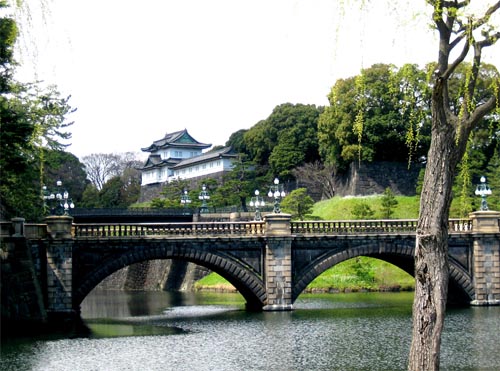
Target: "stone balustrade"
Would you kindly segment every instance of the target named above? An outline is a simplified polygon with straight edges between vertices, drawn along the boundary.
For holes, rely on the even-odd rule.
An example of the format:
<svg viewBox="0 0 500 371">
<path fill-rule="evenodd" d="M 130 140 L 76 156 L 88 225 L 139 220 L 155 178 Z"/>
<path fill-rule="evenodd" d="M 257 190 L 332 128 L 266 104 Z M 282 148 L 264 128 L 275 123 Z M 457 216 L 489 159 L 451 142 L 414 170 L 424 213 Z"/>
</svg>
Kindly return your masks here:
<svg viewBox="0 0 500 371">
<path fill-rule="evenodd" d="M 136 237 L 173 236 L 177 237 L 182 236 L 202 236 L 208 236 L 235 235 L 239 236 L 246 235 L 263 235 L 265 230 L 263 222 L 200 222 L 196 223 L 143 223 L 135 224 L 129 223 L 111 224 L 107 223 L 103 224 L 76 224 L 72 227 L 75 238 L 114 237 Z"/>
</svg>

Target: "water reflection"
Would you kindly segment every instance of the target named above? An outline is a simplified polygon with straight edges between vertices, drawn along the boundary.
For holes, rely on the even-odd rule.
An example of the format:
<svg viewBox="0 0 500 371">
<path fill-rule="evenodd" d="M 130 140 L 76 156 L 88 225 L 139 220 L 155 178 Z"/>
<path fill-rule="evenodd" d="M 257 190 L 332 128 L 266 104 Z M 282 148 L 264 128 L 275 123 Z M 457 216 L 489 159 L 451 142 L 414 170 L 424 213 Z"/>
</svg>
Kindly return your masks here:
<svg viewBox="0 0 500 371">
<path fill-rule="evenodd" d="M 2 370 L 181 370 L 251 370 L 296 371 L 313 370 L 402 370 L 406 368 L 406 360 L 411 338 L 411 315 L 412 293 L 302 295 L 293 312 L 276 312 L 250 313 L 245 311 L 243 298 L 237 294 L 196 294 L 155 292 L 93 292 L 82 305 L 82 314 L 92 333 L 91 338 L 27 341 L 2 351 L 0 366 Z M 500 362 L 499 345 L 500 307 L 488 308 L 469 308 L 449 311 L 444 330 L 441 369 L 446 371 L 495 370 Z"/>
</svg>

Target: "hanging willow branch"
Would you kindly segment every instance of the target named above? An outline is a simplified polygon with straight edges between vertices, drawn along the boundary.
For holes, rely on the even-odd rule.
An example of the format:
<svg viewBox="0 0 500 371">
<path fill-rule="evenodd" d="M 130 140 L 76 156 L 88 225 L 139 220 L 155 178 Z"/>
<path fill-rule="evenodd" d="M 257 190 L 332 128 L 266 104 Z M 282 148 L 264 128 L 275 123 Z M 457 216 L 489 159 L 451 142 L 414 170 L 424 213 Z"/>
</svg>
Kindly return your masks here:
<svg viewBox="0 0 500 371">
<path fill-rule="evenodd" d="M 366 109 L 367 102 L 366 101 L 366 82 L 364 73 L 364 69 L 360 75 L 356 76 L 355 85 L 358 98 L 359 97 L 356 103 L 357 112 L 354 123 L 353 128 L 353 133 L 357 136 L 358 146 L 358 163 L 362 162 L 361 161 L 362 147 L 362 142 L 364 123 L 364 113 Z"/>
</svg>

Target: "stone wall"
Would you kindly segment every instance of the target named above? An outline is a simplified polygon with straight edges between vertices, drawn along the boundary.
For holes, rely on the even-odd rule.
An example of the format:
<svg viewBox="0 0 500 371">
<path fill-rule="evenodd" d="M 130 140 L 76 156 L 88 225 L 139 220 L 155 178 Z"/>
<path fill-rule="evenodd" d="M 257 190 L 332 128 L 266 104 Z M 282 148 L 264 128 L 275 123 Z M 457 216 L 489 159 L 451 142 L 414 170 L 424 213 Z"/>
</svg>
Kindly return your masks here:
<svg viewBox="0 0 500 371">
<path fill-rule="evenodd" d="M 116 290 L 139 290 L 156 291 L 163 290 L 188 291 L 192 290 L 195 282 L 211 272 L 206 268 L 192 263 L 174 260 L 166 259 L 164 260 L 152 260 L 130 265 L 114 273 L 106 278 L 98 285 L 97 289 Z"/>
<path fill-rule="evenodd" d="M 29 324 L 34 328 L 41 326 L 47 322 L 47 315 L 43 301 L 42 289 L 36 272 L 31 253 L 31 249 L 27 241 L 24 237 L 13 237 L 11 238 L 3 238 L 0 245 L 1 273 L 0 287 L 1 291 L 1 315 L 2 333 L 13 331 L 18 332 L 27 327 L 17 327 L 18 323 Z"/>
<path fill-rule="evenodd" d="M 167 183 L 156 183 L 147 185 L 141 187 L 140 195 L 138 201 L 139 203 L 144 202 L 150 201 L 155 198 L 160 198 L 163 189 Z M 223 176 L 226 172 L 211 173 L 209 177 L 199 177 L 187 179 L 189 183 L 189 189 L 200 189 L 201 191 L 201 186 L 205 180 L 208 178 L 217 180 L 220 184 L 222 182 Z M 180 196 L 179 199 L 180 202 Z"/>
<path fill-rule="evenodd" d="M 401 162 L 383 162 L 363 163 L 353 162 L 346 173 L 338 176 L 335 185 L 335 193 L 339 196 L 361 196 L 377 194 L 382 194 L 386 188 L 390 188 L 395 195 L 402 195 L 411 196 L 416 194 L 416 189 L 419 173 L 422 167 L 421 165 L 413 164 L 408 170 L 408 164 Z"/>
<path fill-rule="evenodd" d="M 159 198 L 164 187 L 164 183 L 157 183 L 153 184 L 148 184 L 150 185 L 141 186 L 140 193 L 140 195 L 137 202 L 141 203 L 144 202 L 150 201 L 155 198 Z"/>
</svg>

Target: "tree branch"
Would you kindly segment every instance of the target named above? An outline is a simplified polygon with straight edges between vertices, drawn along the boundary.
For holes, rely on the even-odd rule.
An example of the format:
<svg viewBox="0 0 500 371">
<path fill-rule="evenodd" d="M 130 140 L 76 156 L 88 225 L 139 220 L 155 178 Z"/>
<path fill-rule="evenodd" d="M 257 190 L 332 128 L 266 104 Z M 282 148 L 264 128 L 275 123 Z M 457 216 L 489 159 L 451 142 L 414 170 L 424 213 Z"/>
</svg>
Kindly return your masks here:
<svg viewBox="0 0 500 371">
<path fill-rule="evenodd" d="M 492 96 L 490 99 L 483 104 L 477 107 L 470 116 L 466 123 L 466 126 L 470 126 L 473 125 L 478 122 L 494 109 L 497 103 L 497 101 L 500 97 Z"/>
<path fill-rule="evenodd" d="M 454 71 L 465 59 L 469 51 L 470 47 L 470 41 L 471 41 L 469 37 L 468 36 L 463 47 L 462 51 L 458 57 L 454 60 L 452 64 L 449 65 L 445 72 L 442 76 L 443 78 L 448 79 L 449 77 Z"/>
<path fill-rule="evenodd" d="M 488 22 L 492 14 L 499 9 L 500 9 L 500 1 L 498 1 L 490 7 L 485 13 L 484 16 L 476 21 L 473 26 L 473 29 L 476 29 Z"/>
</svg>

